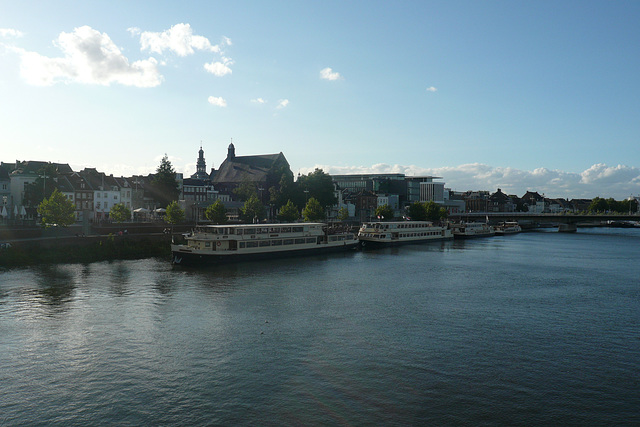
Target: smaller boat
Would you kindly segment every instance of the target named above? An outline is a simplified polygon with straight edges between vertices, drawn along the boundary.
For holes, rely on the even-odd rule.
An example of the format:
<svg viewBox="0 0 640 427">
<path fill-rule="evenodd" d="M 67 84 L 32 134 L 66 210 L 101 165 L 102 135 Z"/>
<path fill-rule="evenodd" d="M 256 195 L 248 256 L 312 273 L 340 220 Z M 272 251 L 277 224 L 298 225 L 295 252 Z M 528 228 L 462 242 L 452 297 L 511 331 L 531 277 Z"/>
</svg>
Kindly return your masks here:
<svg viewBox="0 0 640 427">
<path fill-rule="evenodd" d="M 468 238 L 483 237 L 487 237 L 494 236 L 495 232 L 493 227 L 486 223 L 470 222 L 463 222 L 459 223 L 455 223 L 450 225 L 451 226 L 454 238 L 463 239 Z"/>
<path fill-rule="evenodd" d="M 431 221 L 400 221 L 392 222 L 375 222 L 363 223 L 358 233 L 358 238 L 362 245 L 395 245 L 405 243 L 420 243 L 426 241 L 444 240 L 453 238 L 452 231 L 445 226 L 434 225 Z"/>
<path fill-rule="evenodd" d="M 495 235 L 515 234 L 521 232 L 522 228 L 520 226 L 517 221 L 505 221 L 500 223 L 494 227 Z"/>
</svg>

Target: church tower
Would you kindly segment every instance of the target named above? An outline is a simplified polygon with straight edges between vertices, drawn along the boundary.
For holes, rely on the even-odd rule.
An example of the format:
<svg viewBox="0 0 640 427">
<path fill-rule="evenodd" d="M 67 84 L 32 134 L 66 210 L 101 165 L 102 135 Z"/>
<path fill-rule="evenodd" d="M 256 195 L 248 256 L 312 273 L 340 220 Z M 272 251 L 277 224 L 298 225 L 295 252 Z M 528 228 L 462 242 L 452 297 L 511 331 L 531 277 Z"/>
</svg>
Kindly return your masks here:
<svg viewBox="0 0 640 427">
<path fill-rule="evenodd" d="M 201 145 L 199 152 L 199 156 L 197 160 L 196 167 L 196 172 L 192 177 L 192 178 L 203 179 L 208 179 L 209 177 L 206 171 L 206 164 L 204 156 L 204 152 Z"/>
</svg>

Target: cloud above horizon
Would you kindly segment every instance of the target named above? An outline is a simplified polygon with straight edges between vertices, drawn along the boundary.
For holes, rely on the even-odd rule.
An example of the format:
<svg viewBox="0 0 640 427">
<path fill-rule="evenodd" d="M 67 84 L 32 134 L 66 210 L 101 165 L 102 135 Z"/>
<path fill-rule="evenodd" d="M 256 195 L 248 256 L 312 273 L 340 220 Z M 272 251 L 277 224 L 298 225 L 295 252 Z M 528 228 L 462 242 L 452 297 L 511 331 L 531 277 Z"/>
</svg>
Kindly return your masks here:
<svg viewBox="0 0 640 427">
<path fill-rule="evenodd" d="M 0 37 L 7 38 L 19 38 L 24 36 L 24 34 L 20 31 L 15 29 L 5 28 L 0 28 Z"/>
<path fill-rule="evenodd" d="M 226 100 L 221 97 L 208 96 L 208 102 L 213 105 L 221 107 L 225 107 L 228 105 L 227 104 Z"/>
<path fill-rule="evenodd" d="M 326 80 L 334 81 L 337 80 L 342 79 L 342 77 L 338 72 L 334 72 L 331 68 L 328 67 L 323 69 L 320 72 L 320 78 Z"/>
<path fill-rule="evenodd" d="M 305 174 L 319 168 L 330 174 L 400 173 L 410 176 L 435 176 L 442 177 L 446 187 L 455 191 L 482 190 L 494 192 L 499 188 L 506 193 L 521 196 L 527 191 L 536 191 L 549 197 L 566 198 L 576 198 L 611 197 L 620 200 L 640 193 L 640 168 L 619 165 L 612 167 L 602 164 L 596 164 L 581 173 L 577 173 L 539 168 L 530 171 L 507 167 L 495 167 L 478 163 L 472 163 L 455 166 L 435 168 L 424 168 L 413 165 L 407 166 L 399 165 L 377 164 L 370 166 L 340 166 L 316 165 L 310 168 L 302 168 L 301 172 Z"/>
<path fill-rule="evenodd" d="M 289 100 L 287 99 L 283 99 L 279 101 L 277 107 L 275 108 L 279 109 L 283 109 L 288 106 L 289 102 Z"/>
<path fill-rule="evenodd" d="M 23 79 L 29 84 L 37 86 L 49 86 L 59 83 L 76 83 L 108 86 L 114 83 L 145 88 L 158 86 L 164 81 L 159 68 L 164 62 L 152 57 L 131 62 L 108 35 L 86 25 L 75 28 L 70 32 L 61 32 L 53 43 L 63 54 L 59 57 L 51 57 L 3 43 L 4 47 L 20 56 L 20 72 Z M 213 45 L 206 37 L 194 35 L 190 25 L 182 23 L 173 26 L 168 30 L 161 32 L 144 32 L 137 28 L 127 29 L 131 34 L 140 36 L 141 51 L 147 51 L 160 55 L 171 52 L 180 57 L 191 55 L 198 51 L 211 52 L 221 57 L 203 65 L 205 70 L 216 76 L 224 76 L 232 73 L 230 66 L 234 63 L 232 59 L 223 55 L 223 47 L 232 45 L 231 40 L 225 36 L 219 45 Z M 20 31 L 13 29 L 0 29 L 0 38 L 17 38 L 23 36 Z"/>
<path fill-rule="evenodd" d="M 59 82 L 74 82 L 86 84 L 94 84 L 107 86 L 113 83 L 117 83 L 128 86 L 145 87 L 154 87 L 159 85 L 163 79 L 158 70 L 158 60 L 151 58 L 130 63 L 106 33 L 101 33 L 88 26 L 75 28 L 71 33 L 62 32 L 54 43 L 63 53 L 62 57 L 52 58 L 16 47 L 10 48 L 21 56 L 21 74 L 27 83 L 38 86 L 49 86 Z"/>
</svg>

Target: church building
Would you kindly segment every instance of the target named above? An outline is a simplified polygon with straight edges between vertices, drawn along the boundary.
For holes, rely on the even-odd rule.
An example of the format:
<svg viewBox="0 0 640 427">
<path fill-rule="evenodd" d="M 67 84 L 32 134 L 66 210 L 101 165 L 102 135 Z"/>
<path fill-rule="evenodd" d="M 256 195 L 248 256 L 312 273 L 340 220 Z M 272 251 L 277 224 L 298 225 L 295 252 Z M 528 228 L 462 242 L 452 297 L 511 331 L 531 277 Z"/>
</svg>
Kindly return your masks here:
<svg viewBox="0 0 640 427">
<path fill-rule="evenodd" d="M 212 178 L 213 186 L 221 193 L 233 194 L 232 191 L 242 183 L 248 181 L 254 183 L 259 191 L 263 202 L 268 199 L 268 189 L 273 186 L 278 186 L 283 173 L 292 175 L 289 164 L 282 152 L 276 154 L 272 154 L 245 156 L 236 156 L 234 144 L 232 142 L 228 147 L 227 157 L 222 163 Z"/>
</svg>

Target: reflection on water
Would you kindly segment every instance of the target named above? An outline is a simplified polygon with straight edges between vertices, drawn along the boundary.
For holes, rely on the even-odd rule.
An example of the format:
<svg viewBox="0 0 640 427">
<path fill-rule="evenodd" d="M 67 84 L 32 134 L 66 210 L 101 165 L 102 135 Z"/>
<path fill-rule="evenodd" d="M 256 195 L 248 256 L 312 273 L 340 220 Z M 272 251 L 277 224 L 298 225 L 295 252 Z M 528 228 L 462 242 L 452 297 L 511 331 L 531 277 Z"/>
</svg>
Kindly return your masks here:
<svg viewBox="0 0 640 427">
<path fill-rule="evenodd" d="M 62 265 L 47 265 L 35 268 L 37 285 L 34 289 L 34 300 L 46 306 L 50 306 L 51 314 L 59 314 L 66 311 L 68 305 L 73 299 L 75 287 L 73 276 L 69 271 L 67 266 Z"/>
</svg>

